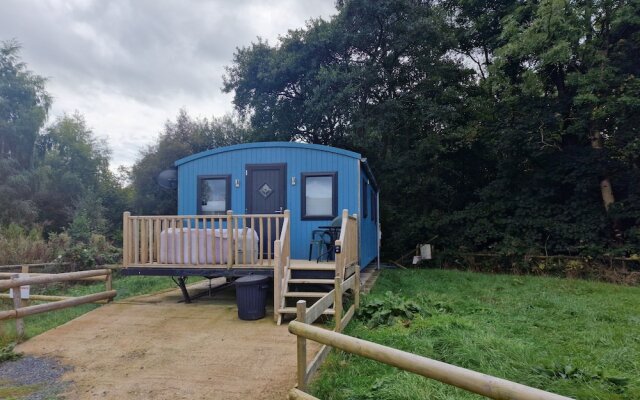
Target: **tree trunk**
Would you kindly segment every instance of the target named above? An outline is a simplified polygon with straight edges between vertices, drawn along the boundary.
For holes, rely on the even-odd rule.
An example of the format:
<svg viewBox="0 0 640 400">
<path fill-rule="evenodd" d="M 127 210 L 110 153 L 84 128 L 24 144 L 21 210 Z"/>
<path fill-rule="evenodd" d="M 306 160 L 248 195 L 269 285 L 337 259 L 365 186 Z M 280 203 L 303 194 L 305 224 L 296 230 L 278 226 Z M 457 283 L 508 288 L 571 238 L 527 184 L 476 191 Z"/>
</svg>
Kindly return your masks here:
<svg viewBox="0 0 640 400">
<path fill-rule="evenodd" d="M 606 175 L 601 178 L 600 183 L 601 195 L 605 209 L 608 213 L 609 208 L 615 201 L 615 200 L 611 184 L 610 177 Z M 591 140 L 591 144 L 592 148 L 598 150 L 602 150 L 603 147 L 602 136 L 601 132 L 595 132 L 592 136 Z"/>
</svg>

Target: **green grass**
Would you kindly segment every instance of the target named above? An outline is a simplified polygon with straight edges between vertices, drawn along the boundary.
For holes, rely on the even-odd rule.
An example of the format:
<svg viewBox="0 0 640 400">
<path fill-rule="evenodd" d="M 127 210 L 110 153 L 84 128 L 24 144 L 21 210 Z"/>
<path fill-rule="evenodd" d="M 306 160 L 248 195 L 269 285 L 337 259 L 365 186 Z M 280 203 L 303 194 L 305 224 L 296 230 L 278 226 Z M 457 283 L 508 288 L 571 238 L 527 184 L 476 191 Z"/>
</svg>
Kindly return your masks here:
<svg viewBox="0 0 640 400">
<path fill-rule="evenodd" d="M 415 301 L 422 311 L 412 322 L 397 321 L 392 325 L 368 329 L 364 321 L 355 318 L 344 333 L 350 335 L 520 383 L 579 399 L 640 399 L 640 288 L 568 279 L 483 274 L 445 270 L 385 270 L 379 279 L 374 290 L 365 300 L 380 297 L 388 290 Z M 478 399 L 483 397 L 366 359 L 340 352 L 332 352 L 311 387 L 313 394 L 322 399 Z"/>
<path fill-rule="evenodd" d="M 86 304 L 31 316 L 25 318 L 25 339 L 32 337 L 63 324 L 100 306 L 95 304 Z M 117 292 L 116 300 L 121 300 L 129 297 L 156 292 L 162 290 L 176 287 L 169 277 L 146 277 L 122 276 L 115 274 L 113 282 L 113 287 Z M 66 285 L 58 284 L 48 285 L 44 290 L 42 286 L 32 286 L 32 291 L 41 294 L 68 296 L 81 296 L 106 290 L 103 282 L 98 283 Z M 0 324 L 4 324 L 4 330 L 0 330 L 0 348 L 16 340 L 14 320 L 0 321 Z M 6 299 L 4 302 L 0 302 L 0 310 L 12 308 Z"/>
</svg>

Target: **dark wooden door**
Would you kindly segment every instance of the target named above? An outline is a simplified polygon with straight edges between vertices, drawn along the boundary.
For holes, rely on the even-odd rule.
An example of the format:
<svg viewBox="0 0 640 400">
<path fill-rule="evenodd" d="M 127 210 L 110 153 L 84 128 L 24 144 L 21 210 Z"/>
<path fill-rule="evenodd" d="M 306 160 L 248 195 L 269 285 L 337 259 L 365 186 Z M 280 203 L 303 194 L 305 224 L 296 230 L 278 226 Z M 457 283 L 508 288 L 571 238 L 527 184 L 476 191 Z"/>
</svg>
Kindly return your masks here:
<svg viewBox="0 0 640 400">
<path fill-rule="evenodd" d="M 254 164 L 246 166 L 247 175 L 246 196 L 246 212 L 249 214 L 269 214 L 282 213 L 286 207 L 286 164 Z M 263 233 L 264 238 L 260 237 L 261 248 L 266 257 L 267 251 L 267 234 Z M 272 242 L 277 239 L 275 233 L 276 225 L 274 220 L 270 226 Z M 271 243 L 271 254 L 273 257 L 273 243 Z"/>
</svg>

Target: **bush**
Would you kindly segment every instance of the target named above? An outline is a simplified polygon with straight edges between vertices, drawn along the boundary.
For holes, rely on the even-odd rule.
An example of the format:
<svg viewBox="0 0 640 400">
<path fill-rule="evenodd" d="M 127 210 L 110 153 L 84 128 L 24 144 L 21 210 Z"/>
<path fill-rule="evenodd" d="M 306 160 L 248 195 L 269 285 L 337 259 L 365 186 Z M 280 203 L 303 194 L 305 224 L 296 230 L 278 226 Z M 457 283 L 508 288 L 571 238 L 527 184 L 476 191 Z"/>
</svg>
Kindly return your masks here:
<svg viewBox="0 0 640 400">
<path fill-rule="evenodd" d="M 391 292 L 386 292 L 383 297 L 365 297 L 363 303 L 358 312 L 358 317 L 365 322 L 370 329 L 381 325 L 393 325 L 396 321 L 401 320 L 406 326 L 417 315 L 421 312 L 421 308 L 414 302 Z"/>
<path fill-rule="evenodd" d="M 42 226 L 36 226 L 28 231 L 16 224 L 10 224 L 5 227 L 0 227 L 0 265 L 42 262 L 51 261 L 56 257 L 47 242 L 42 237 Z"/>
<path fill-rule="evenodd" d="M 111 264 L 117 263 L 121 257 L 121 251 L 110 243 L 104 235 L 88 233 L 85 237 L 86 241 L 74 240 L 71 235 L 66 232 L 49 234 L 48 240 L 43 240 L 43 230 L 41 226 L 37 226 L 28 231 L 15 224 L 11 224 L 0 229 L 0 265 L 11 265 L 16 264 L 68 262 L 72 263 L 74 268 L 90 268 L 96 265 Z"/>
</svg>

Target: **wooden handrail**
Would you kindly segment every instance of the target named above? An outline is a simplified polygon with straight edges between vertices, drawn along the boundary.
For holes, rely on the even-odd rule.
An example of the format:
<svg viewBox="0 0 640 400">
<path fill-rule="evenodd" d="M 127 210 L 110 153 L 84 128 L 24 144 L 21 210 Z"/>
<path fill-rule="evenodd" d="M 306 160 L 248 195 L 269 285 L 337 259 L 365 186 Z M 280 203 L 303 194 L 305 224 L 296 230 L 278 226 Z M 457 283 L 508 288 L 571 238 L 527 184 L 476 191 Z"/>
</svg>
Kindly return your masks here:
<svg viewBox="0 0 640 400">
<path fill-rule="evenodd" d="M 287 289 L 284 280 L 286 273 L 285 269 L 290 261 L 290 239 L 291 235 L 290 230 L 291 225 L 290 216 L 290 210 L 285 210 L 283 213 L 283 219 L 282 226 L 279 237 L 274 243 L 274 286 L 273 290 L 274 310 L 274 321 L 280 324 L 281 315 L 279 309 L 284 303 L 284 296 Z"/>
<path fill-rule="evenodd" d="M 325 345 L 380 362 L 478 394 L 494 399 L 505 400 L 571 400 L 570 398 L 481 373 L 417 355 L 339 333 L 294 320 L 288 326 L 289 332 L 300 338 L 308 339 Z"/>
</svg>

